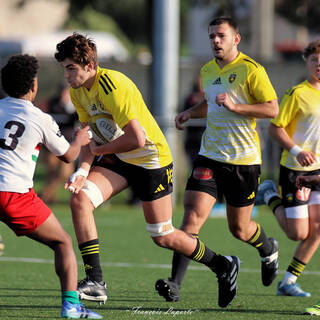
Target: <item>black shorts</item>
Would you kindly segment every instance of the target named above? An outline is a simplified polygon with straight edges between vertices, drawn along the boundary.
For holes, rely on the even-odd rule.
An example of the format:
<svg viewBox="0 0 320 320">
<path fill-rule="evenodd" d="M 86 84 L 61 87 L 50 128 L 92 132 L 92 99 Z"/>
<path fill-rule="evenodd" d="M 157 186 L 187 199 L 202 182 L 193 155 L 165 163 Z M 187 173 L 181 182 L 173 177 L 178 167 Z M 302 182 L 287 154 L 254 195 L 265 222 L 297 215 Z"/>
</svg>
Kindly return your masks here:
<svg viewBox="0 0 320 320">
<path fill-rule="evenodd" d="M 227 203 L 232 206 L 237 207 L 241 207 L 250 205 L 254 203 L 260 177 L 261 169 L 260 165 L 235 165 L 216 161 L 199 155 L 194 164 L 191 175 L 188 180 L 185 190 L 189 190 L 205 192 L 217 198 L 218 191 L 223 194 Z"/>
<path fill-rule="evenodd" d="M 279 184 L 282 200 L 284 207 L 293 207 L 297 206 L 304 205 L 308 202 L 310 195 L 310 188 L 302 188 L 301 190 L 296 187 L 296 177 L 301 176 L 320 175 L 320 169 L 311 171 L 302 171 L 294 170 L 287 168 L 283 166 L 280 166 Z M 320 191 L 320 186 L 319 185 L 312 187 L 311 191 Z"/>
<path fill-rule="evenodd" d="M 110 155 L 103 157 L 97 157 L 92 166 L 99 166 L 108 169 L 122 176 L 127 180 L 129 185 L 132 187 L 133 191 L 141 201 L 152 201 L 163 197 L 172 193 L 173 189 L 172 175 L 173 173 L 173 165 L 172 163 L 167 166 L 157 169 L 146 169 L 142 167 L 130 164 L 120 160 L 119 158 L 114 155 Z"/>
</svg>

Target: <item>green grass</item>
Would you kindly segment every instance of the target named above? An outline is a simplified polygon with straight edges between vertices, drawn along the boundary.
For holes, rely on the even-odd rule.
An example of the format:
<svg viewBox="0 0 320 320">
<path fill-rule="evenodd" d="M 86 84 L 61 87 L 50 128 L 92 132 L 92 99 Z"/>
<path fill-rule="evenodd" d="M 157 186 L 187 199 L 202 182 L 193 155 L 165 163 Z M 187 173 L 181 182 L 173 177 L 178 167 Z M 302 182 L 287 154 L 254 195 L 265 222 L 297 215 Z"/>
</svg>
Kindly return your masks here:
<svg viewBox="0 0 320 320">
<path fill-rule="evenodd" d="M 117 204 L 100 208 L 95 213 L 100 236 L 101 250 L 101 258 L 105 280 L 108 285 L 108 302 L 100 308 L 96 303 L 85 302 L 86 306 L 102 314 L 105 319 L 162 319 L 199 319 L 230 320 L 235 319 L 256 320 L 298 319 L 307 318 L 301 315 L 304 309 L 320 300 L 319 270 L 320 256 L 316 254 L 299 281 L 303 288 L 313 294 L 310 298 L 276 297 L 276 281 L 269 287 L 263 287 L 260 278 L 260 263 L 257 252 L 251 247 L 233 238 L 227 228 L 226 220 L 223 218 L 209 219 L 201 231 L 201 239 L 212 249 L 223 254 L 238 255 L 242 261 L 238 284 L 239 288 L 237 296 L 229 307 L 222 309 L 217 306 L 217 283 L 214 274 L 196 263 L 192 263 L 186 275 L 181 292 L 181 301 L 177 303 L 167 303 L 155 293 L 154 284 L 157 279 L 169 276 L 172 253 L 153 244 L 146 231 L 141 208 L 131 208 Z M 54 271 L 52 252 L 44 246 L 24 237 L 18 239 L 9 228 L 1 223 L 0 230 L 5 242 L 5 253 L 0 259 L 0 319 L 59 319 L 61 301 L 58 279 Z M 276 237 L 280 244 L 280 280 L 292 257 L 296 244 L 285 237 L 272 215 L 263 207 L 256 219 L 263 225 L 267 235 Z M 61 204 L 52 207 L 62 224 L 73 237 L 75 249 L 79 263 L 79 278 L 85 277 L 74 234 L 69 208 L 67 204 Z M 174 216 L 174 224 L 179 225 L 182 218 L 182 208 L 176 208 Z M 27 262 L 17 258 L 30 258 L 39 260 Z"/>
</svg>

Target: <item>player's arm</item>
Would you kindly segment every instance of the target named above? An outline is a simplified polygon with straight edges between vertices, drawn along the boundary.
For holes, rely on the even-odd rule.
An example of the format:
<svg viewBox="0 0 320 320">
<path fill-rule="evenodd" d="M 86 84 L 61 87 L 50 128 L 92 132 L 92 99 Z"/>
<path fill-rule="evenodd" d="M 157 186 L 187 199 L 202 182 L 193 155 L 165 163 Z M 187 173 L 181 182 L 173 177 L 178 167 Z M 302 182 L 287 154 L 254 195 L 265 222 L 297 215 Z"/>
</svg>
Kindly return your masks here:
<svg viewBox="0 0 320 320">
<path fill-rule="evenodd" d="M 89 146 L 90 146 L 91 153 L 96 156 L 101 155 L 107 154 L 122 153 L 134 150 L 140 148 L 144 147 L 146 139 L 145 133 L 138 120 L 139 119 L 131 119 L 122 129 L 124 134 L 114 140 L 102 145 L 98 145 L 92 140 Z"/>
<path fill-rule="evenodd" d="M 64 188 L 69 190 L 70 192 L 77 193 L 79 192 L 85 183 L 87 176 L 88 176 L 91 165 L 94 159 L 94 155 L 90 152 L 89 144 L 83 146 L 82 147 L 79 153 L 79 164 L 78 168 L 70 177 L 66 183 L 65 182 Z M 80 124 L 82 128 L 88 128 L 88 124 L 83 122 L 80 123 Z"/>
<path fill-rule="evenodd" d="M 74 135 L 73 140 L 70 144 L 70 145 L 66 153 L 61 156 L 58 156 L 59 159 L 63 161 L 68 163 L 74 161 L 79 155 L 81 151 L 81 147 L 88 145 L 90 141 L 90 137 L 88 132 L 89 128 L 89 126 L 84 126 L 80 129 L 77 129 L 77 130 Z"/>
<path fill-rule="evenodd" d="M 90 150 L 89 145 L 86 145 L 81 148 L 81 149 L 79 157 L 79 168 L 83 168 L 84 170 L 89 171 L 95 156 L 90 152 Z M 83 128 L 88 126 L 88 123 L 84 122 L 81 122 L 80 125 Z"/>
<path fill-rule="evenodd" d="M 227 93 L 223 93 L 216 96 L 216 103 L 219 105 L 224 107 L 230 111 L 244 116 L 258 118 L 275 118 L 279 111 L 278 100 L 276 99 L 269 101 L 261 103 L 253 104 L 235 104 Z"/>
<path fill-rule="evenodd" d="M 296 180 L 296 185 L 300 190 L 303 186 L 304 187 L 310 188 L 315 187 L 320 185 L 320 175 L 313 175 L 311 176 L 298 176 Z"/>
<path fill-rule="evenodd" d="M 179 130 L 183 130 L 184 128 L 183 123 L 184 123 L 190 119 L 194 118 L 206 118 L 207 116 L 207 111 L 208 107 L 207 102 L 208 101 L 204 100 L 203 101 L 188 109 L 178 114 L 175 119 L 175 124 L 177 129 Z"/>
<path fill-rule="evenodd" d="M 315 156 L 312 152 L 303 150 L 296 145 L 295 143 L 287 133 L 285 129 L 281 127 L 274 125 L 276 124 L 271 123 L 269 127 L 269 133 L 272 138 L 276 141 L 284 148 L 287 150 L 296 157 L 301 166 L 309 166 L 313 164 L 316 160 Z"/>
</svg>

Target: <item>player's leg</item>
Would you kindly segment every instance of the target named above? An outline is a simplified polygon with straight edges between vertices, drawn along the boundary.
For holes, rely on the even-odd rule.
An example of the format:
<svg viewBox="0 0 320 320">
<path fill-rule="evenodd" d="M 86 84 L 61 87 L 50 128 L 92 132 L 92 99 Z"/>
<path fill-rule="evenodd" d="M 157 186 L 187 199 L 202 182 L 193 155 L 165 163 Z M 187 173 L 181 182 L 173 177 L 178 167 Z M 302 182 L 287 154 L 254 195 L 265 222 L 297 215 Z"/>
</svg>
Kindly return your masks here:
<svg viewBox="0 0 320 320">
<path fill-rule="evenodd" d="M 310 189 L 303 187 L 299 189 L 296 184 L 297 177 L 306 173 L 289 169 L 281 165 L 280 170 L 279 184 L 282 195 L 281 205 L 273 205 L 278 203 L 277 194 L 271 193 L 265 197 L 267 202 L 274 211 L 276 219 L 290 240 L 297 241 L 301 241 L 288 267 L 282 280 L 278 283 L 277 290 L 277 295 L 301 296 L 299 297 L 310 296 L 310 293 L 304 292 L 296 282 L 301 273 L 310 259 L 314 251 L 313 246 L 318 247 L 316 225 L 311 221 L 314 219 L 309 216 L 308 202 L 310 195 Z"/>
<path fill-rule="evenodd" d="M 308 292 L 303 291 L 297 283 L 297 280 L 311 259 L 318 247 L 320 242 L 320 220 L 319 216 L 320 208 L 320 191 L 313 191 L 309 201 L 310 205 L 305 209 L 305 205 L 287 208 L 287 215 L 288 227 L 291 231 L 290 235 L 292 240 L 300 241 L 298 246 L 281 282 L 278 282 L 277 295 L 284 295 L 306 297 L 308 297 L 312 295 Z"/>
<path fill-rule="evenodd" d="M 255 205 L 261 205 L 266 204 L 272 211 L 280 226 L 285 233 L 287 233 L 288 229 L 286 216 L 284 207 L 282 203 L 282 200 L 278 192 L 277 188 L 275 184 L 272 180 L 265 180 L 259 185 L 255 203 Z"/>
<path fill-rule="evenodd" d="M 29 237 L 48 246 L 55 251 L 55 266 L 56 272 L 60 279 L 62 294 L 62 299 L 63 303 L 60 316 L 65 317 L 69 313 L 80 318 L 81 315 L 88 315 L 88 318 L 94 319 L 95 318 L 99 319 L 101 316 L 84 308 L 79 302 L 77 290 L 77 264 L 75 255 L 73 250 L 71 238 L 64 230 L 52 212 L 36 194 L 32 188 L 28 193 L 23 194 L 19 193 L 5 192 L 0 192 L 1 220 L 7 224 L 18 236 L 24 235 Z"/>
<path fill-rule="evenodd" d="M 75 255 L 73 250 L 71 238 L 68 233 L 64 230 L 54 214 L 51 213 L 47 220 L 34 231 L 27 236 L 48 246 L 55 252 L 55 268 L 56 272 L 60 279 L 61 287 L 63 291 L 77 291 L 77 264 Z"/>
<path fill-rule="evenodd" d="M 143 201 L 142 203 L 147 224 L 147 228 L 154 242 L 159 246 L 173 250 L 184 255 L 188 258 L 201 263 L 207 266 L 217 274 L 219 285 L 219 296 L 218 303 L 220 307 L 226 307 L 232 300 L 236 294 L 237 284 L 236 284 L 240 261 L 237 257 L 226 257 L 218 255 L 210 249 L 206 247 L 202 241 L 180 230 L 174 228 L 171 223 L 172 213 L 171 195 L 167 195 L 154 201 Z M 161 288 L 158 287 L 158 292 L 162 295 Z M 161 286 L 158 282 L 156 285 Z"/>
<path fill-rule="evenodd" d="M 245 207 L 233 207 L 227 204 L 227 213 L 229 228 L 234 237 L 249 244 L 257 249 L 261 258 L 261 271 L 262 283 L 266 286 L 271 285 L 278 272 L 278 242 L 273 238 L 268 238 L 261 225 L 252 220 L 251 221 L 251 216 L 253 205 Z"/>
<path fill-rule="evenodd" d="M 61 317 L 67 318 L 73 315 L 79 318 L 85 316 L 90 319 L 101 319 L 102 317 L 96 313 L 83 307 L 80 303 L 77 290 L 77 263 L 75 254 L 72 245 L 72 240 L 68 233 L 64 230 L 54 214 L 51 213 L 47 220 L 38 227 L 35 231 L 28 235 L 28 237 L 44 244 L 51 248 L 54 252 L 55 258 L 55 269 L 60 281 L 62 293 L 62 302 Z"/>
<path fill-rule="evenodd" d="M 79 193 L 72 196 L 71 201 L 71 208 L 75 232 L 85 268 L 86 278 L 80 281 L 78 288 L 81 299 L 96 301 L 105 303 L 107 298 L 106 285 L 103 279 L 102 270 L 100 262 L 100 249 L 98 235 L 93 213 L 95 208 L 115 195 L 127 187 L 128 184 L 126 179 L 120 175 L 108 169 L 98 166 L 96 166 L 91 169 L 85 185 Z"/>
<path fill-rule="evenodd" d="M 189 234 L 197 238 L 201 228 L 208 217 L 215 202 L 215 198 L 209 194 L 203 192 L 188 190 L 186 190 L 184 197 L 184 217 L 180 229 Z M 172 263 L 171 277 L 167 279 L 158 279 L 156 286 L 163 294 L 167 301 L 178 301 L 180 296 L 180 290 L 184 276 L 186 272 L 191 260 L 184 255 L 175 251 L 173 254 Z"/>
<path fill-rule="evenodd" d="M 199 156 L 194 163 L 192 171 L 187 183 L 184 198 L 184 216 L 181 228 L 180 229 L 191 235 L 197 237 L 203 224 L 204 224 L 216 202 L 217 194 L 217 188 L 215 179 L 213 177 L 214 168 L 213 166 L 214 162 L 207 158 Z M 174 252 L 172 262 L 172 268 L 171 277 L 167 280 L 160 280 L 168 282 L 169 287 L 173 282 L 173 286 L 180 288 L 186 271 L 189 265 L 190 261 L 187 257 L 177 252 Z"/>
<path fill-rule="evenodd" d="M 273 282 L 278 272 L 278 243 L 275 239 L 267 237 L 261 225 L 251 219 L 252 210 L 254 205 L 255 197 L 258 188 L 258 184 L 260 173 L 260 166 L 256 165 L 247 166 L 243 165 L 224 165 L 221 169 L 221 174 L 218 182 L 223 188 L 227 206 L 227 215 L 229 228 L 234 237 L 256 248 L 261 258 L 261 273 L 263 285 L 268 286 Z"/>
<path fill-rule="evenodd" d="M 182 224 L 180 228 L 182 230 L 188 234 L 198 237 L 201 228 L 209 216 L 214 205 L 216 200 L 213 196 L 205 192 L 194 191 L 190 190 L 186 190 L 184 197 L 184 215 Z M 171 277 L 172 281 L 176 282 L 180 287 L 183 280 L 185 273 L 190 262 L 190 260 L 184 256 L 174 251 L 172 265 L 172 273 Z"/>
<path fill-rule="evenodd" d="M 198 238 L 199 231 L 209 215 L 213 206 L 215 203 L 217 190 L 215 180 L 213 177 L 213 168 L 211 168 L 213 163 L 210 159 L 200 156 L 195 160 L 195 162 L 187 184 L 184 199 L 184 206 L 185 212 L 183 221 L 180 229 L 196 238 Z M 171 278 L 157 280 L 156 285 L 156 289 L 160 295 L 164 297 L 168 301 L 178 301 L 180 297 L 180 288 L 186 271 L 191 260 L 185 255 L 175 251 L 173 255 L 172 264 Z"/>
</svg>

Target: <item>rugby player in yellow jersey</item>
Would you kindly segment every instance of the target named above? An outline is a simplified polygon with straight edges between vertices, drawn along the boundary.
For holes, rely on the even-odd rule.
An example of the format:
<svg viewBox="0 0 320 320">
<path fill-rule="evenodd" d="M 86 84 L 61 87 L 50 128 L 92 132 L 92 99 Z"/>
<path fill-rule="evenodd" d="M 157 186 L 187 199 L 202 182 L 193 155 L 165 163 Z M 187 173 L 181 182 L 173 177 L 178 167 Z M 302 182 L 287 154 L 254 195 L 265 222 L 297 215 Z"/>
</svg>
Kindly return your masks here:
<svg viewBox="0 0 320 320">
<path fill-rule="evenodd" d="M 238 257 L 218 255 L 205 246 L 201 241 L 172 226 L 172 159 L 169 147 L 163 134 L 145 104 L 139 91 L 132 81 L 120 72 L 98 67 L 96 46 L 92 40 L 78 33 L 74 33 L 58 44 L 55 58 L 62 64 L 65 78 L 71 87 L 71 98 L 78 114 L 81 126 L 86 126 L 90 118 L 99 114 L 108 114 L 122 131 L 118 137 L 106 144 L 98 145 L 93 141 L 81 151 L 78 169 L 65 186 L 75 192 L 70 200 L 75 231 L 85 267 L 86 278 L 79 282 L 78 288 L 81 299 L 105 302 L 107 298 L 106 286 L 103 280 L 99 256 L 99 241 L 93 213 L 95 208 L 130 185 L 141 200 L 148 232 L 156 244 L 162 247 L 174 250 L 194 260 L 204 264 L 217 274 L 219 287 L 218 303 L 220 307 L 226 307 L 235 296 L 240 262 Z"/>
<path fill-rule="evenodd" d="M 278 283 L 277 295 L 283 295 L 305 297 L 312 296 L 309 292 L 303 291 L 297 283 L 297 279 L 301 274 L 317 249 L 320 242 L 320 186 L 311 182 L 320 172 L 320 79 L 320 39 L 310 43 L 304 50 L 303 55 L 308 72 L 308 79 L 288 90 L 282 100 L 278 116 L 272 120 L 268 130 L 270 134 L 284 149 L 281 156 L 279 182 L 281 198 L 277 193 L 277 189 L 272 180 L 266 180 L 261 184 L 258 194 L 273 211 L 277 220 L 289 239 L 299 242 L 294 254 L 293 258 L 288 267 L 282 281 Z M 301 187 L 299 180 L 303 181 L 303 177 L 309 183 L 309 187 Z M 295 182 L 299 176 L 298 185 Z"/>
<path fill-rule="evenodd" d="M 275 278 L 278 271 L 278 244 L 275 239 L 267 237 L 262 227 L 250 218 L 259 181 L 261 160 L 259 139 L 255 127 L 256 118 L 274 118 L 278 112 L 278 104 L 276 94 L 263 67 L 246 55 L 238 51 L 238 45 L 241 39 L 236 22 L 230 17 L 219 17 L 210 22 L 208 29 L 209 40 L 215 58 L 203 66 L 201 70 L 202 85 L 205 95 L 204 101 L 193 107 L 178 114 L 175 119 L 177 128 L 182 130 L 185 122 L 192 118 L 207 118 L 206 129 L 202 137 L 201 146 L 198 157 L 195 161 L 190 178 L 187 183 L 184 200 L 185 213 L 181 229 L 187 233 L 196 236 L 208 217 L 216 201 L 218 190 L 224 195 L 226 202 L 227 217 L 230 230 L 234 237 L 256 248 L 260 255 L 262 264 L 261 271 L 263 284 L 268 287 Z M 167 279 L 161 279 L 156 282 L 156 290 L 169 301 L 179 301 L 179 289 L 190 260 L 174 252 L 171 278 Z"/>
</svg>

